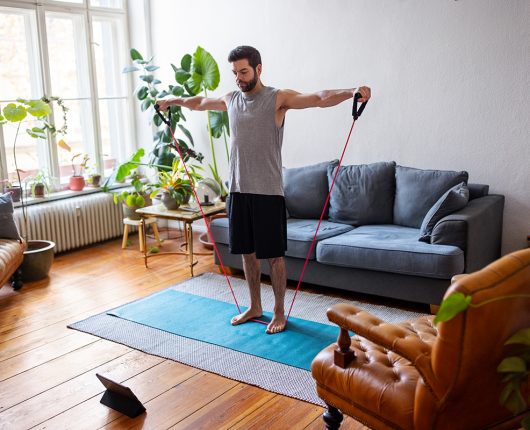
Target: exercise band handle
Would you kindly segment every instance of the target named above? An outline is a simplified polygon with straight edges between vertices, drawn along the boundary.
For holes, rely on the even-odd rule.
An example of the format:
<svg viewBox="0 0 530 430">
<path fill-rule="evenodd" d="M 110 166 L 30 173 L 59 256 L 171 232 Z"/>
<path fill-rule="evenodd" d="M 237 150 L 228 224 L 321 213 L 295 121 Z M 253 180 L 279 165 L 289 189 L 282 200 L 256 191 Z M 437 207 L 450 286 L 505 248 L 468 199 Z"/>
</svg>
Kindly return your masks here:
<svg viewBox="0 0 530 430">
<path fill-rule="evenodd" d="M 159 104 L 155 104 L 154 107 L 155 110 L 158 115 L 161 119 L 167 126 L 171 126 L 171 111 L 169 107 L 167 108 L 169 119 L 165 119 L 167 118 L 161 113 Z"/>
<path fill-rule="evenodd" d="M 355 120 L 357 120 L 361 115 L 364 110 L 365 106 L 366 108 L 367 101 L 363 102 L 359 108 L 357 107 L 358 103 L 358 100 L 362 97 L 361 93 L 357 92 L 356 92 L 354 96 L 352 111 L 352 115 Z"/>
</svg>

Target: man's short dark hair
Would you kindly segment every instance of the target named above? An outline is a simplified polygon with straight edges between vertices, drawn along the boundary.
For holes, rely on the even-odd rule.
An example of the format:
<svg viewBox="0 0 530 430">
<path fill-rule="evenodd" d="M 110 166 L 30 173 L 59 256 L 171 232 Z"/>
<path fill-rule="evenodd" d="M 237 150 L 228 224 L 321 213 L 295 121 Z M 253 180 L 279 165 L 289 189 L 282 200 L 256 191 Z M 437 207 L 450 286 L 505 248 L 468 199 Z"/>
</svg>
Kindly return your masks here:
<svg viewBox="0 0 530 430">
<path fill-rule="evenodd" d="M 258 50 L 250 46 L 238 46 L 230 52 L 228 58 L 228 62 L 232 63 L 233 62 L 244 59 L 247 59 L 251 67 L 254 69 L 256 68 L 258 64 L 262 64 L 261 61 L 261 56 Z"/>
</svg>

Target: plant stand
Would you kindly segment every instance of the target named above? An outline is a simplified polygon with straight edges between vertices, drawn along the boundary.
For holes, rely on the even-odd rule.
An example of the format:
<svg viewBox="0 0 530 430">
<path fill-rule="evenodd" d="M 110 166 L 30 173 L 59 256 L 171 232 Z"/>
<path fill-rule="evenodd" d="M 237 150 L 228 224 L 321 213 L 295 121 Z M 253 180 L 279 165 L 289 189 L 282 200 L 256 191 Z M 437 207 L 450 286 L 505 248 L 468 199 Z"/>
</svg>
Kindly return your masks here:
<svg viewBox="0 0 530 430">
<path fill-rule="evenodd" d="M 139 231 L 139 241 L 140 251 L 144 252 L 146 244 L 144 240 L 143 224 L 141 219 L 139 220 L 131 219 L 127 217 L 123 219 L 124 229 L 124 233 L 122 243 L 122 249 L 125 249 L 127 247 L 128 233 L 128 229 L 129 225 L 138 227 Z M 161 246 L 161 243 L 157 226 L 156 222 L 156 218 L 147 218 L 145 221 L 145 225 L 151 225 L 153 230 L 154 235 L 158 246 Z"/>
</svg>

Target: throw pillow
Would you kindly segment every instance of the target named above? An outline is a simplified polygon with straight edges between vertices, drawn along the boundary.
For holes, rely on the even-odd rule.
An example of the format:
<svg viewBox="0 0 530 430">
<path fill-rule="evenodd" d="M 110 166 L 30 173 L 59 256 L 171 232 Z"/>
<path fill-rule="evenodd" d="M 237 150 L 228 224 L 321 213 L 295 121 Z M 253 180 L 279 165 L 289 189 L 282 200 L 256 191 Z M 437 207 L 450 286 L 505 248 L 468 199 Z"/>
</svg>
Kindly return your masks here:
<svg viewBox="0 0 530 430">
<path fill-rule="evenodd" d="M 333 222 L 349 224 L 355 226 L 371 224 L 393 224 L 393 203 L 395 191 L 395 162 L 377 162 L 379 163 L 345 166 L 341 166 L 337 175 L 336 181 L 331 193 L 330 199 L 329 220 Z M 337 167 L 338 161 L 328 166 L 328 181 L 331 186 Z"/>
<path fill-rule="evenodd" d="M 313 165 L 296 168 L 283 168 L 284 197 L 285 195 L 286 208 L 290 217 L 305 219 L 319 219 L 328 194 L 328 189 L 327 168 L 330 162 L 324 162 Z M 325 216 L 327 219 L 327 209 Z"/>
<path fill-rule="evenodd" d="M 5 194 L 0 194 L 0 238 L 20 240 L 21 239 L 16 223 L 15 223 L 13 214 L 14 212 L 12 200 L 10 192 Z"/>
<path fill-rule="evenodd" d="M 463 181 L 467 185 L 468 177 L 468 172 L 462 171 L 424 170 L 400 166 L 396 166 L 396 191 L 394 205 L 394 224 L 416 228 L 420 228 L 423 220 L 428 211 L 447 190 Z"/>
<path fill-rule="evenodd" d="M 433 229 L 439 220 L 452 213 L 466 206 L 469 200 L 469 191 L 467 186 L 463 181 L 461 183 L 453 187 L 443 194 L 427 213 L 420 228 L 420 236 L 419 241 L 430 243 L 430 240 Z"/>
</svg>

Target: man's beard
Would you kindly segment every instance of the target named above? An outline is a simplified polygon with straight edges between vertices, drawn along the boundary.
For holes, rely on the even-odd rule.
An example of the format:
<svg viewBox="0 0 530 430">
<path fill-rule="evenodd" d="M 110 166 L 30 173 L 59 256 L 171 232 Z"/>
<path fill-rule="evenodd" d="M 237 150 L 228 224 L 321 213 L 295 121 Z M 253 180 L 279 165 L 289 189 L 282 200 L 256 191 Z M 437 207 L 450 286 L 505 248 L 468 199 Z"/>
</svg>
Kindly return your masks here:
<svg viewBox="0 0 530 430">
<path fill-rule="evenodd" d="M 258 79 L 258 77 L 256 73 L 253 79 L 248 82 L 241 82 L 238 84 L 242 92 L 248 92 L 254 89 L 257 83 Z"/>
</svg>

